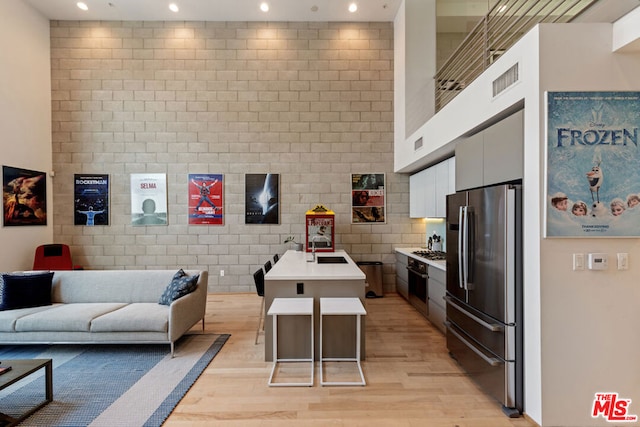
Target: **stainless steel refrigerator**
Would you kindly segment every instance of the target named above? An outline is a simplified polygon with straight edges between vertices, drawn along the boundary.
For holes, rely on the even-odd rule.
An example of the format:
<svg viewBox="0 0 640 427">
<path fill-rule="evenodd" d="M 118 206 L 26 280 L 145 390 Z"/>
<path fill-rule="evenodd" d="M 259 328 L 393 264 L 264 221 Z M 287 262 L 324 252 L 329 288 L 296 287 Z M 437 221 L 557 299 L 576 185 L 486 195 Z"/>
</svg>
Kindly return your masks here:
<svg viewBox="0 0 640 427">
<path fill-rule="evenodd" d="M 446 262 L 447 280 L 446 309 L 447 346 L 450 354 L 483 389 L 502 403 L 504 412 L 511 417 L 517 417 L 522 413 L 523 391 L 523 367 L 522 335 L 523 329 L 522 274 L 521 185 L 500 185 L 461 192 L 447 196 L 446 242 L 447 246 Z"/>
</svg>

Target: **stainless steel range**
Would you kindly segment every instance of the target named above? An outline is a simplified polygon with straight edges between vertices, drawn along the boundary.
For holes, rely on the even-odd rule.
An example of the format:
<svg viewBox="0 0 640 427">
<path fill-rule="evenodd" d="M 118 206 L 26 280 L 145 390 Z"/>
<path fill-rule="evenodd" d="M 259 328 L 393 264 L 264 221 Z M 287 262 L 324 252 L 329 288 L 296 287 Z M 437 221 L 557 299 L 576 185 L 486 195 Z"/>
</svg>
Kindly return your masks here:
<svg viewBox="0 0 640 427">
<path fill-rule="evenodd" d="M 412 252 L 413 254 L 429 260 L 435 261 L 439 261 L 446 260 L 446 252 L 441 251 L 425 250 L 427 249 L 424 250 L 420 249 L 422 250 L 417 250 Z"/>
</svg>

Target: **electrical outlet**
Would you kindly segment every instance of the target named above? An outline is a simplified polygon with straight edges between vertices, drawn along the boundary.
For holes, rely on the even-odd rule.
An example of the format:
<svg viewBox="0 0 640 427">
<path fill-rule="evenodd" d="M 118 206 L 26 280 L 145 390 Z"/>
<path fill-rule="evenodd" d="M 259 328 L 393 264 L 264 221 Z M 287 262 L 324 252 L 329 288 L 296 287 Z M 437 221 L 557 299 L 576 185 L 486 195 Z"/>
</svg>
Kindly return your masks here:
<svg viewBox="0 0 640 427">
<path fill-rule="evenodd" d="M 225 274 L 224 270 L 220 270 L 220 275 L 222 278 Z"/>
</svg>

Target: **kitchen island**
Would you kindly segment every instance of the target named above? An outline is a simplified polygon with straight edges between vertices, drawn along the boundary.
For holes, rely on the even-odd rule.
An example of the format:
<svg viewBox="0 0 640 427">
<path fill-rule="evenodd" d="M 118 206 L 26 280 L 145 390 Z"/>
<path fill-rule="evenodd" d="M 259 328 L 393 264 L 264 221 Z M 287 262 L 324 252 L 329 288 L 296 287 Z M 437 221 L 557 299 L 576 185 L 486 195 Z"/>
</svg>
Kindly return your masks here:
<svg viewBox="0 0 640 427">
<path fill-rule="evenodd" d="M 345 251 L 316 253 L 316 260 L 308 262 L 308 257 L 313 257 L 311 253 L 288 250 L 265 276 L 265 313 L 267 312 L 274 298 L 314 298 L 314 327 L 315 333 L 314 358 L 319 361 L 319 302 L 321 297 L 356 297 L 365 303 L 365 275 Z M 354 316 L 330 316 L 324 323 L 325 340 L 323 345 L 325 355 L 336 357 L 347 357 L 355 354 L 356 324 Z M 278 334 L 279 354 L 284 357 L 299 358 L 309 354 L 311 343 L 307 340 L 309 331 L 309 320 L 303 316 L 287 316 L 278 320 Z M 272 349 L 273 340 L 272 319 L 265 314 L 265 361 L 272 361 L 273 356 Z M 365 318 L 361 320 L 361 359 L 365 358 Z M 331 330 L 339 330 L 341 334 L 332 335 Z M 327 260 L 334 262 L 322 263 Z"/>
</svg>

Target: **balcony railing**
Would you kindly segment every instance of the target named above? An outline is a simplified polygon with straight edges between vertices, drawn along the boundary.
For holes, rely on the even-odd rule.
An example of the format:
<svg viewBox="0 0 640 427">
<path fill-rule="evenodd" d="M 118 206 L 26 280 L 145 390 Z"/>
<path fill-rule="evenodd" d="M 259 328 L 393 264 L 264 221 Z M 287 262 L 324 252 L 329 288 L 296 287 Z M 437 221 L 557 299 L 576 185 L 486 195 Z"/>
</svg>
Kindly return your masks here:
<svg viewBox="0 0 640 427">
<path fill-rule="evenodd" d="M 441 109 L 481 74 L 501 55 L 514 44 L 527 32 L 538 23 L 563 23 L 570 22 L 598 0 L 498 0 L 490 10 L 465 38 L 461 44 L 437 72 L 435 77 L 436 81 L 435 106 L 437 112 Z"/>
</svg>

